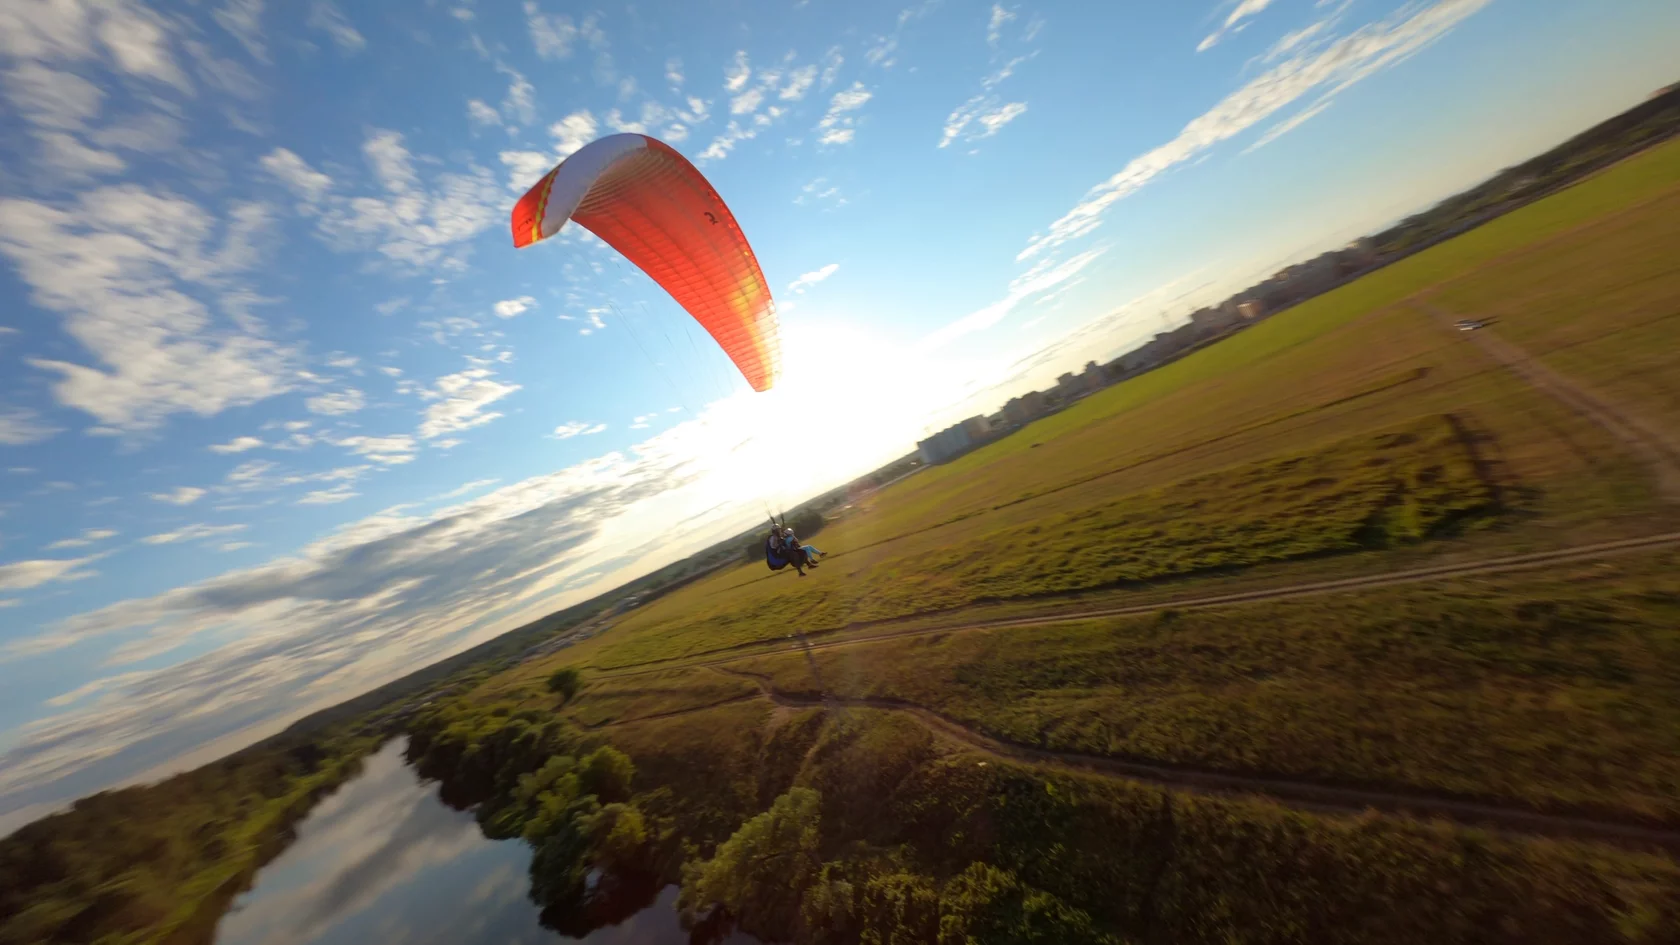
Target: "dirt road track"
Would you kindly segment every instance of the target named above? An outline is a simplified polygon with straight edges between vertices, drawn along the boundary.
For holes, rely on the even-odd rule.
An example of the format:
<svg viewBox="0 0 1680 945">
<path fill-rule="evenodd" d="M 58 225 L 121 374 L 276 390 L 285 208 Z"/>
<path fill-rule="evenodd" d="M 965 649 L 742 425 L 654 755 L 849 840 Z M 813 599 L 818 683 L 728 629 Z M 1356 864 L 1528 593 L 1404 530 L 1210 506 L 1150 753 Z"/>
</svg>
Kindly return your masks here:
<svg viewBox="0 0 1680 945">
<path fill-rule="evenodd" d="M 1222 594 L 1158 600 L 1150 603 L 1063 611 L 1048 614 L 886 631 L 838 640 L 821 640 L 825 636 L 848 632 L 847 628 L 808 634 L 810 650 L 864 645 L 886 640 L 978 630 L 1020 628 L 1151 613 L 1169 609 L 1193 610 L 1428 582 L 1450 578 L 1497 574 L 1609 557 L 1680 545 L 1680 531 L 1554 550 L 1390 572 Z M 629 677 L 679 668 L 704 666 L 713 667 L 784 651 L 784 640 L 752 642 L 683 657 L 597 671 L 591 674 L 598 679 Z"/>
<path fill-rule="evenodd" d="M 1680 853 L 1680 830 L 1592 817 L 1545 813 L 1513 807 L 1423 794 L 1324 784 L 1274 777 L 1246 775 L 1037 748 L 999 740 L 925 707 L 891 700 L 807 696 L 776 691 L 763 676 L 742 671 L 718 669 L 725 674 L 754 681 L 762 696 L 781 706 L 793 708 L 862 708 L 894 712 L 909 716 L 941 738 L 994 758 L 1081 773 L 1145 782 L 1194 793 L 1224 796 L 1258 796 L 1274 800 L 1288 807 L 1321 813 L 1356 814 L 1371 810 L 1414 818 L 1437 819 L 1510 833 L 1591 840 L 1629 848 Z M 709 710 L 719 705 L 742 701 L 741 696 L 710 705 L 610 723 L 620 725 Z"/>
<path fill-rule="evenodd" d="M 1562 375 L 1514 344 L 1485 328 L 1464 333 L 1482 352 L 1535 389 L 1552 397 L 1618 439 L 1654 471 L 1661 496 L 1669 502 L 1680 502 L 1680 444 L 1664 432 L 1622 410 L 1606 398 L 1576 381 Z M 1422 306 L 1445 327 L 1456 331 L 1454 314 L 1426 301 Z"/>
</svg>

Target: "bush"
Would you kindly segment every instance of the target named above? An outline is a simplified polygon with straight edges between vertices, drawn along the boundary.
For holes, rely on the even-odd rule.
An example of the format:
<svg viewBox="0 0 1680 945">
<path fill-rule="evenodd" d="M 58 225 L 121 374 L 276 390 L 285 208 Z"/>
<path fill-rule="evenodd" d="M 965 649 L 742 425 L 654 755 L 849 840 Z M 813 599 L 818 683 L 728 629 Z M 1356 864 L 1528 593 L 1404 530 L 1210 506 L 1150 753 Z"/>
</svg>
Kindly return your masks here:
<svg viewBox="0 0 1680 945">
<path fill-rule="evenodd" d="M 561 695 L 563 701 L 568 701 L 573 698 L 581 687 L 581 675 L 577 669 L 572 667 L 564 667 L 554 672 L 547 681 L 547 687 L 550 692 Z"/>
</svg>

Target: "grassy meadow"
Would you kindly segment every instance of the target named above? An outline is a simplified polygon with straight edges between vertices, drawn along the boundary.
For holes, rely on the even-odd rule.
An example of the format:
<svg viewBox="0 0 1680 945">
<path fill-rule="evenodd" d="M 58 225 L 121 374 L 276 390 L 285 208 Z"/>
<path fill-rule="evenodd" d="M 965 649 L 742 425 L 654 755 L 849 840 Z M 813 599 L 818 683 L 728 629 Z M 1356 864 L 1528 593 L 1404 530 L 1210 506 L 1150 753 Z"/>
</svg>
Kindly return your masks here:
<svg viewBox="0 0 1680 945">
<path fill-rule="evenodd" d="M 725 668 L 764 676 L 779 691 L 808 696 L 831 695 L 895 700 L 925 707 L 1006 741 L 1036 747 L 1221 770 L 1442 793 L 1543 809 L 1592 811 L 1615 817 L 1680 824 L 1680 552 L 1493 578 L 1468 578 L 1325 597 L 1052 625 L 1032 629 L 953 632 L 813 651 L 820 677 L 797 652 L 754 658 Z M 612 686 L 638 685 L 644 677 L 624 677 Z M 720 673 L 696 670 L 695 683 Z"/>
</svg>

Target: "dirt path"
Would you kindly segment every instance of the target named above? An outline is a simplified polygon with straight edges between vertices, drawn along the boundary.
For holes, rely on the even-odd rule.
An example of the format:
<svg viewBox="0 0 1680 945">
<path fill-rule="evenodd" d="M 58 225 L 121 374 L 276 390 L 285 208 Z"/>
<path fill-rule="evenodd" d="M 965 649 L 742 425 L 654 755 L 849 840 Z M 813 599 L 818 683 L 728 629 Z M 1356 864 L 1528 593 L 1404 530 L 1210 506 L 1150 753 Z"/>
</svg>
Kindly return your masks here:
<svg viewBox="0 0 1680 945">
<path fill-rule="evenodd" d="M 1423 819 L 1436 819 L 1519 834 L 1585 839 L 1638 849 L 1680 852 L 1680 830 L 1592 817 L 1544 813 L 1520 808 L 1413 792 L 1390 791 L 1263 776 L 1234 774 L 1204 769 L 1037 748 L 1000 740 L 927 708 L 895 700 L 808 696 L 777 691 L 764 676 L 738 670 L 716 669 L 725 674 L 754 681 L 763 697 L 784 708 L 852 707 L 894 712 L 909 716 L 941 738 L 991 757 L 1073 772 L 1145 782 L 1193 793 L 1224 796 L 1261 796 L 1291 807 L 1320 813 L 1359 814 L 1370 810 Z"/>
<path fill-rule="evenodd" d="M 1680 503 L 1680 444 L 1662 431 L 1626 413 L 1603 396 L 1554 370 L 1519 347 L 1485 328 L 1462 333 L 1492 360 L 1504 367 L 1535 389 L 1552 397 L 1618 439 L 1654 471 L 1661 496 L 1667 501 Z M 1455 331 L 1457 316 L 1432 302 L 1419 303 L 1447 329 Z"/>
<path fill-rule="evenodd" d="M 807 634 L 809 650 L 865 645 L 886 640 L 980 630 L 1021 628 L 1152 613 L 1168 609 L 1193 610 L 1429 582 L 1450 578 L 1497 574 L 1617 556 L 1680 545 L 1680 531 L 1554 550 L 1424 567 L 1352 577 L 1211 595 L 1156 600 L 1149 603 L 1060 611 L 1047 614 L 892 630 L 834 640 L 820 638 L 848 632 L 847 628 Z M 682 657 L 594 671 L 596 678 L 624 678 L 678 668 L 713 667 L 784 651 L 786 640 L 769 640 L 730 646 Z"/>
</svg>

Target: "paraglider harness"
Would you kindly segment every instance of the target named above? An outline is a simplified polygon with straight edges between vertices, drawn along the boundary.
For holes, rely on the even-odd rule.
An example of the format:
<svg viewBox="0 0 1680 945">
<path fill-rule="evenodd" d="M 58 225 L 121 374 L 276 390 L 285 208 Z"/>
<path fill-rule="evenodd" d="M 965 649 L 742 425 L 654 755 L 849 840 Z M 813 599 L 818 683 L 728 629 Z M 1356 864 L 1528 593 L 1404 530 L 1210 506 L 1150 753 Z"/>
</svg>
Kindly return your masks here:
<svg viewBox="0 0 1680 945">
<path fill-rule="evenodd" d="M 814 568 L 815 564 L 797 541 L 789 542 L 786 537 L 788 530 L 785 524 L 778 525 L 772 516 L 771 520 L 772 532 L 765 540 L 765 554 L 767 567 L 773 571 L 780 571 L 791 564 L 802 577 L 807 566 Z"/>
</svg>

